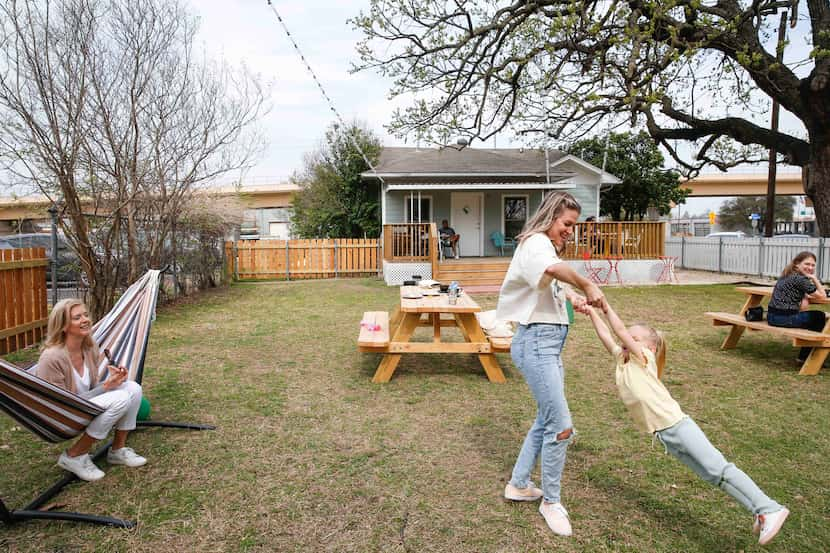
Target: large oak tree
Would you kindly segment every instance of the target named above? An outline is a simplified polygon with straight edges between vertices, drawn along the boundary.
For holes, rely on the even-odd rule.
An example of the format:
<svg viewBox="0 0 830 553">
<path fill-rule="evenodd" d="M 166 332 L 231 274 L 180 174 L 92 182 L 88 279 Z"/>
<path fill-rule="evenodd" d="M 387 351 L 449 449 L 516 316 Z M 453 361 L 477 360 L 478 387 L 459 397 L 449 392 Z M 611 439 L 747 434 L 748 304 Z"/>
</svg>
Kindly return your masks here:
<svg viewBox="0 0 830 553">
<path fill-rule="evenodd" d="M 503 130 L 540 129 L 562 140 L 572 141 L 626 121 L 633 127 L 644 127 L 692 175 L 707 163 L 725 169 L 738 163 L 766 159 L 768 149 L 777 151 L 780 160 L 803 168 L 805 193 L 813 199 L 822 235 L 830 235 L 830 0 L 783 1 L 763 0 L 610 0 L 606 1 L 372 0 L 370 9 L 353 20 L 367 38 L 358 46 L 362 62 L 358 69 L 374 68 L 394 79 L 392 95 L 415 93 L 418 101 L 397 113 L 390 127 L 402 135 L 411 132 L 439 141 L 458 131 L 483 140 Z M 801 59 L 778 61 L 776 36 L 785 9 L 799 36 L 799 47 L 807 47 Z M 769 112 L 772 98 L 804 125 L 803 134 L 769 129 Z"/>
</svg>

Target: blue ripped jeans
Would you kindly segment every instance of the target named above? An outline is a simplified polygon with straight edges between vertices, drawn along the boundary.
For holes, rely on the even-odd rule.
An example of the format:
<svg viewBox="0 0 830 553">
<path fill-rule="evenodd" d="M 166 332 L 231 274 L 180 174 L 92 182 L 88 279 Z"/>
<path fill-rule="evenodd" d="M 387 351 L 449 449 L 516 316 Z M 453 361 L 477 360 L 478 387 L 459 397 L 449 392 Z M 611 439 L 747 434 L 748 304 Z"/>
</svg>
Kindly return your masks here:
<svg viewBox="0 0 830 553">
<path fill-rule="evenodd" d="M 538 409 L 536 419 L 527 434 L 512 472 L 510 483 L 519 488 L 527 488 L 531 472 L 535 465 L 537 457 L 541 457 L 541 483 L 545 501 L 552 503 L 560 502 L 561 479 L 566 457 L 566 452 L 571 436 L 558 440 L 557 435 L 572 428 L 571 416 L 565 396 L 564 369 L 561 359 L 561 352 L 568 333 L 568 325 L 532 324 L 520 325 L 512 340 L 511 351 L 512 360 L 522 373 L 536 401 Z"/>
</svg>

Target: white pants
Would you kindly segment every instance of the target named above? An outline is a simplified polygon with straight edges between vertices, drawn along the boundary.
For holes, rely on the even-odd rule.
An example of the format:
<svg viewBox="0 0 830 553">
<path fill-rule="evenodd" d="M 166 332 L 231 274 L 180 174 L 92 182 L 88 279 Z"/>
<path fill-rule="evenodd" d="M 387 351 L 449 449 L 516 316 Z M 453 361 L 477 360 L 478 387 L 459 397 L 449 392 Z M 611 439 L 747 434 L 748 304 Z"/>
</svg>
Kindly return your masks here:
<svg viewBox="0 0 830 553">
<path fill-rule="evenodd" d="M 96 440 L 104 439 L 114 426 L 117 430 L 130 431 L 136 429 L 136 421 L 142 398 L 142 387 L 134 381 L 126 381 L 118 388 L 94 397 L 88 400 L 95 404 L 106 409 L 103 413 L 93 419 L 87 428 L 86 433 Z"/>
</svg>

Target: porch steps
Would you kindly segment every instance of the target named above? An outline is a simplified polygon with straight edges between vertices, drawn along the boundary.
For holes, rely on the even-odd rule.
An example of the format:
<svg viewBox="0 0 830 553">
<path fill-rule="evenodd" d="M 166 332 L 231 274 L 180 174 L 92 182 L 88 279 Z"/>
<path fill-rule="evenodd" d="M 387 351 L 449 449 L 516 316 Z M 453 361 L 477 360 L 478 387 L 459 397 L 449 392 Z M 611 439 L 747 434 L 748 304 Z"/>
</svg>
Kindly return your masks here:
<svg viewBox="0 0 830 553">
<path fill-rule="evenodd" d="M 473 258 L 467 260 L 463 259 L 457 260 L 446 260 L 438 264 L 438 275 L 433 278 L 442 282 L 456 281 L 462 286 L 472 286 L 501 285 L 510 263 L 510 258 L 501 259 L 497 258 Z"/>
</svg>

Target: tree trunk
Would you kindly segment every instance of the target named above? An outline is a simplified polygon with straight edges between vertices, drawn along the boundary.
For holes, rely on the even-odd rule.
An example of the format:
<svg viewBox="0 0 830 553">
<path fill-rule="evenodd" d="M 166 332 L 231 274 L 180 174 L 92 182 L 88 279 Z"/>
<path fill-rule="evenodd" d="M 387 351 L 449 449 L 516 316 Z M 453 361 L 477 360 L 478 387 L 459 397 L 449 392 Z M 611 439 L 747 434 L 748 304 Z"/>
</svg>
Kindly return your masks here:
<svg viewBox="0 0 830 553">
<path fill-rule="evenodd" d="M 804 169 L 804 179 L 805 191 L 813 201 L 819 233 L 823 237 L 830 237 L 830 142 L 819 143 L 815 142 L 811 144 L 811 163 L 809 167 Z"/>
</svg>

